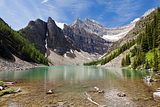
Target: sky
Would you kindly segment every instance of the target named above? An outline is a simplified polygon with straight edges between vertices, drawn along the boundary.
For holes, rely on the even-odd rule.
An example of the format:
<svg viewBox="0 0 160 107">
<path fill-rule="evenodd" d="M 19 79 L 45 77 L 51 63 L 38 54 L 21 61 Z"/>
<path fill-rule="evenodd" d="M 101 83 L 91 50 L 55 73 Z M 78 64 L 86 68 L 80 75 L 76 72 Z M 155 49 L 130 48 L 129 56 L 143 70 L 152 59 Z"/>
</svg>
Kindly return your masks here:
<svg viewBox="0 0 160 107">
<path fill-rule="evenodd" d="M 124 25 L 128 24 L 133 20 L 138 17 L 142 16 L 147 10 L 160 6 L 160 0 L 0 0 L 0 17 L 8 23 L 13 29 L 17 30 L 23 28 L 27 25 L 30 20 L 35 20 L 38 18 L 43 19 L 41 20 L 47 21 L 48 17 L 52 17 L 55 21 L 63 23 L 70 24 L 74 22 L 77 18 L 79 18 L 83 20 L 87 18 L 95 20 L 103 25 L 107 27 L 115 27 Z"/>
</svg>

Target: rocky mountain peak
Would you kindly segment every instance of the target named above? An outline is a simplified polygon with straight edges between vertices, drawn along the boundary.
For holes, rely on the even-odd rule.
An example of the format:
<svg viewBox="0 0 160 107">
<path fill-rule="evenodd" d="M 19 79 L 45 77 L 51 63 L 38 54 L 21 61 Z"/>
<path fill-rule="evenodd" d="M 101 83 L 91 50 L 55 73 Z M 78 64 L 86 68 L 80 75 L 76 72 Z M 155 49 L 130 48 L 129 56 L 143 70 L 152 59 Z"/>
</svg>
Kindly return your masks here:
<svg viewBox="0 0 160 107">
<path fill-rule="evenodd" d="M 26 38 L 31 42 L 35 44 L 37 49 L 38 49 L 44 54 L 46 52 L 45 43 L 47 29 L 47 25 L 46 22 L 42 21 L 44 20 L 38 19 L 35 21 L 30 21 L 27 27 L 21 30 L 22 34 L 23 33 L 25 37 Z"/>
<path fill-rule="evenodd" d="M 50 17 L 49 16 L 47 23 L 49 25 L 50 25 L 55 28 L 56 27 L 57 29 L 57 26 L 54 20 Z"/>
<path fill-rule="evenodd" d="M 73 23 L 71 26 L 71 27 L 78 28 L 83 28 L 85 25 L 83 21 L 79 18 L 77 18 Z"/>
<path fill-rule="evenodd" d="M 96 26 L 100 28 L 101 26 L 101 28 L 105 27 L 98 22 L 92 19 L 87 18 L 84 20 L 84 24 L 85 23 L 88 25 L 92 25 Z"/>
</svg>

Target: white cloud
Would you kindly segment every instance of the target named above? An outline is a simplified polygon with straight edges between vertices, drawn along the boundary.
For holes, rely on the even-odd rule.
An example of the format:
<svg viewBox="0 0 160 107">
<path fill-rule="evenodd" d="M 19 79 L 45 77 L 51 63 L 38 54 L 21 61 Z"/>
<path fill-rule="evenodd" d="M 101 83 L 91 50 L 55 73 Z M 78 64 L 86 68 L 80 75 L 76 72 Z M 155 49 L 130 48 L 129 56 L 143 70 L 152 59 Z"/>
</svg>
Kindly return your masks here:
<svg viewBox="0 0 160 107">
<path fill-rule="evenodd" d="M 42 3 L 46 3 L 50 0 L 44 0 L 40 3 L 44 4 Z"/>
<path fill-rule="evenodd" d="M 47 3 L 43 4 L 49 7 L 47 8 L 53 8 L 54 6 L 54 10 L 55 8 L 58 14 L 59 12 L 62 16 L 61 17 L 65 16 L 69 14 L 70 14 L 70 17 L 75 17 L 73 18 L 77 17 L 81 16 L 79 15 L 87 11 L 91 5 L 92 3 L 92 1 L 88 0 L 56 0 L 52 1 L 54 0 L 50 1 L 52 0 L 48 1 Z"/>
</svg>

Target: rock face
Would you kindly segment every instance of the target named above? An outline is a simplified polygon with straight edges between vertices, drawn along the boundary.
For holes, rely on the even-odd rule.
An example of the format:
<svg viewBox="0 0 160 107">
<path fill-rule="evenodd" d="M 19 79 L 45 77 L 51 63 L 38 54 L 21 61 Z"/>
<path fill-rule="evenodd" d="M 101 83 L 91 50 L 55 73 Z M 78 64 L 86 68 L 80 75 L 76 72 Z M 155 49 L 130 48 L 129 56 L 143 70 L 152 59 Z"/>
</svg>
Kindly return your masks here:
<svg viewBox="0 0 160 107">
<path fill-rule="evenodd" d="M 49 17 L 47 22 L 41 21 L 43 20 L 38 19 L 35 21 L 30 21 L 30 22 L 27 27 L 21 30 L 22 32 L 28 40 L 35 44 L 38 49 L 44 54 L 46 53 L 46 48 L 48 48 L 57 53 L 61 55 L 62 55 L 71 50 L 75 50 L 79 51 L 81 50 L 90 53 L 97 54 L 102 54 L 107 51 L 107 50 L 111 43 L 102 38 L 96 34 L 91 32 L 94 31 L 100 27 L 103 29 L 104 28 L 100 25 L 92 25 L 92 24 L 89 19 L 85 21 L 87 22 L 89 27 L 87 28 L 89 29 L 84 29 L 81 20 L 77 20 L 74 24 L 70 26 L 64 25 L 64 26 L 63 30 L 58 27 L 53 19 Z M 89 30 L 90 28 L 90 32 Z"/>
<path fill-rule="evenodd" d="M 25 29 L 22 29 L 22 33 L 25 35 L 25 39 L 26 38 L 32 43 L 34 43 L 37 48 L 38 49 L 44 54 L 46 51 L 45 42 L 47 29 L 47 25 L 46 22 L 43 21 L 39 19 L 35 20 L 37 21 L 30 21 L 28 25 Z"/>
<path fill-rule="evenodd" d="M 70 44 L 66 39 L 64 35 L 62 30 L 58 27 L 57 26 L 55 23 L 55 21 L 51 18 L 49 16 L 47 24 L 48 33 L 47 36 L 48 34 L 47 39 L 47 47 L 54 51 L 55 51 L 60 54 L 64 54 L 66 51 L 70 51 Z"/>
<path fill-rule="evenodd" d="M 65 25 L 63 30 L 65 37 L 67 37 L 71 42 L 72 40 L 72 43 L 82 50 L 86 52 L 96 54 L 96 53 L 101 54 L 103 54 L 107 50 L 109 45 L 110 45 L 111 42 L 107 42 L 107 41 L 100 37 L 95 34 L 87 32 L 85 29 L 79 27 L 79 24 L 76 25 L 78 26 L 69 26 Z"/>
<path fill-rule="evenodd" d="M 56 52 L 57 53 L 62 55 L 71 49 L 76 50 L 80 50 L 78 49 L 71 43 L 70 42 L 72 41 L 67 40 L 64 35 L 62 29 L 58 28 L 55 22 L 52 18 L 49 17 L 47 22 L 41 21 L 43 20 L 38 19 L 35 21 L 30 21 L 27 27 L 21 30 L 21 31 L 25 36 L 31 43 L 35 44 L 35 45 L 37 48 L 38 49 L 44 54 L 46 53 L 47 49 L 48 48 Z"/>
<path fill-rule="evenodd" d="M 78 19 L 70 26 L 74 27 L 78 27 L 76 28 L 82 29 L 82 28 L 87 32 L 92 33 L 90 34 L 94 34 L 98 36 L 99 36 L 107 41 L 114 42 L 115 42 L 124 37 L 129 31 L 133 29 L 137 20 L 136 20 L 125 26 L 117 27 L 113 28 L 109 28 L 104 26 L 100 24 L 94 20 L 88 19 L 83 20 L 83 21 L 79 19 Z"/>
<path fill-rule="evenodd" d="M 83 20 L 78 19 L 71 25 L 64 25 L 64 28 L 62 29 L 57 26 L 54 20 L 50 17 L 49 17 L 47 22 L 41 21 L 43 20 L 38 19 L 35 21 L 30 21 L 30 22 L 27 27 L 20 31 L 22 31 L 22 32 L 28 40 L 35 44 L 38 49 L 44 54 L 46 53 L 46 49 L 48 48 L 53 51 L 63 56 L 66 52 L 70 52 L 72 50 L 76 50 L 80 51 L 81 50 L 89 53 L 96 54 L 104 54 L 113 43 L 112 42 L 121 38 L 125 36 L 134 26 L 134 24 L 129 24 L 131 25 L 115 28 L 107 28 L 97 22 L 93 20 L 88 19 L 81 21 Z"/>
</svg>

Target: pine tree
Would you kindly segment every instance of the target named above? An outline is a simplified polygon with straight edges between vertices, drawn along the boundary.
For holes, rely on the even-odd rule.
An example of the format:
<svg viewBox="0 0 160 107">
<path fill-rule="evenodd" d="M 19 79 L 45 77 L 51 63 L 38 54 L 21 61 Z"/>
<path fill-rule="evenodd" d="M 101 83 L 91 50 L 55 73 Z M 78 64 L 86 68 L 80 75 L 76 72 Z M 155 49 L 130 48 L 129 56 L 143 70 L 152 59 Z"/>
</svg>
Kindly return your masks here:
<svg viewBox="0 0 160 107">
<path fill-rule="evenodd" d="M 130 57 L 129 54 L 125 56 L 127 57 L 124 59 L 126 59 L 125 63 L 127 64 L 124 65 L 130 65 L 131 63 Z"/>
<path fill-rule="evenodd" d="M 158 55 L 155 49 L 154 50 L 154 59 L 153 66 L 153 70 L 156 71 L 158 70 Z"/>
<path fill-rule="evenodd" d="M 153 38 L 152 40 L 153 36 L 152 38 L 153 30 L 152 24 L 148 25 L 150 24 L 146 25 L 146 27 L 145 31 L 148 44 L 148 50 L 151 50 L 153 47 Z"/>
<path fill-rule="evenodd" d="M 121 64 L 123 68 L 125 65 L 125 58 L 122 58 L 122 61 Z"/>
<path fill-rule="evenodd" d="M 147 37 L 145 33 L 142 34 L 141 44 L 141 48 L 143 52 L 148 52 L 149 48 L 148 50 L 148 46 Z"/>
</svg>

